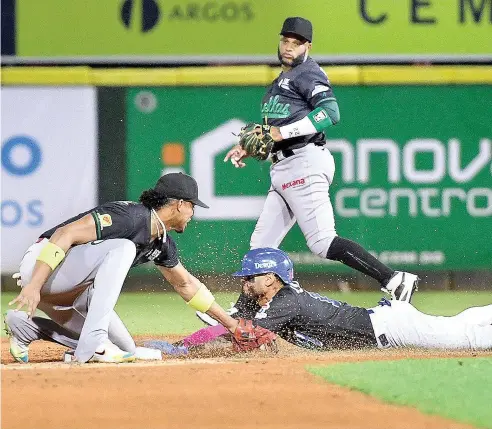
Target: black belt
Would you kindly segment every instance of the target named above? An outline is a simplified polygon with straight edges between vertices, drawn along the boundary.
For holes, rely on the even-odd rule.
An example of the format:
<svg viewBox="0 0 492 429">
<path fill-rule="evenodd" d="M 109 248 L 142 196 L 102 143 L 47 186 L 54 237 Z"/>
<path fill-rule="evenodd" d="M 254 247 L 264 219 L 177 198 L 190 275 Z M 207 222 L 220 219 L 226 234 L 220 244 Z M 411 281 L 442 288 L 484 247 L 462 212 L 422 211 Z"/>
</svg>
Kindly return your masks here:
<svg viewBox="0 0 492 429">
<path fill-rule="evenodd" d="M 325 142 L 321 142 L 307 143 L 301 146 L 295 147 L 292 149 L 284 149 L 273 152 L 272 151 L 271 159 L 273 163 L 274 164 L 282 160 L 290 157 L 294 155 L 295 154 L 294 150 L 300 149 L 310 144 L 314 144 L 316 146 L 324 146 Z M 281 154 L 281 156 L 278 155 Z"/>
<path fill-rule="evenodd" d="M 291 149 L 285 149 L 272 153 L 271 159 L 273 164 L 274 164 L 282 160 L 292 156 L 295 154 L 293 150 Z M 283 154 L 282 155 L 282 157 L 279 157 L 279 153 Z"/>
</svg>

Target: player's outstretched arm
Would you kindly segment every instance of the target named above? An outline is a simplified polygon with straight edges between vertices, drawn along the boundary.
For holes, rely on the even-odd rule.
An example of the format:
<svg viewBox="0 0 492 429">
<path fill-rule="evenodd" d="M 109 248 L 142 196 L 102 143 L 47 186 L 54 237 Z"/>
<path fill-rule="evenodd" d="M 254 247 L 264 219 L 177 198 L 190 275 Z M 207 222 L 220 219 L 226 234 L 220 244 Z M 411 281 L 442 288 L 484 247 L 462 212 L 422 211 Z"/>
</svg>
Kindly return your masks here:
<svg viewBox="0 0 492 429">
<path fill-rule="evenodd" d="M 205 285 L 187 271 L 181 263 L 177 263 L 179 264 L 172 268 L 157 266 L 162 274 L 180 296 L 194 309 L 208 314 L 220 323 L 231 332 L 234 332 L 238 324 L 238 321 L 229 316 L 222 307 L 215 302 L 215 298 Z"/>
</svg>

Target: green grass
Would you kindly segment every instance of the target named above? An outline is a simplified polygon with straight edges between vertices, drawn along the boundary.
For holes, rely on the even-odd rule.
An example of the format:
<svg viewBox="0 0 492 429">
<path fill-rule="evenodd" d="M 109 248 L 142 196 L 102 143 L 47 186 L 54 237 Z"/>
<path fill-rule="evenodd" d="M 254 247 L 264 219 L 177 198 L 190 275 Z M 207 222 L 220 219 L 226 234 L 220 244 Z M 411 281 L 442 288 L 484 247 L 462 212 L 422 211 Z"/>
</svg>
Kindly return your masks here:
<svg viewBox="0 0 492 429">
<path fill-rule="evenodd" d="M 160 334 L 167 334 L 171 333 L 180 334 L 192 332 L 204 325 L 196 318 L 193 310 L 187 306 L 177 293 L 123 293 L 117 303 L 116 310 L 132 334 L 143 334 L 147 333 Z M 451 315 L 471 306 L 484 305 L 492 303 L 492 292 L 420 292 L 415 295 L 414 304 L 419 310 L 433 314 L 446 315 Z M 346 294 L 335 292 L 328 295 L 333 298 L 348 302 L 353 305 L 371 307 L 376 305 L 382 294 L 378 292 L 357 292 Z M 228 308 L 230 302 L 235 302 L 239 293 L 224 293 L 218 292 L 215 295 L 218 303 Z M 1 299 L 2 314 L 8 309 L 8 302 L 17 295 L 13 293 L 3 293 Z"/>
<path fill-rule="evenodd" d="M 202 322 L 195 316 L 195 312 L 189 307 L 177 293 L 123 293 L 119 299 L 116 308 L 117 312 L 131 333 L 135 335 L 142 334 L 183 334 L 190 333 L 204 326 Z M 238 294 L 230 293 L 215 293 L 217 302 L 227 308 L 237 299 Z M 9 309 L 8 302 L 17 296 L 15 293 L 2 293 L 1 300 L 1 311 L 3 315 Z M 43 315 L 39 310 L 37 315 Z M 6 334 L 2 331 L 2 337 Z"/>
<path fill-rule="evenodd" d="M 431 359 L 348 363 L 317 367 L 308 367 L 309 371 L 331 382 L 357 390 L 376 397 L 386 402 L 415 407 L 425 414 L 435 414 L 455 420 L 468 423 L 480 427 L 492 429 L 492 412 L 490 391 L 492 387 L 492 358 L 460 358 L 458 359 Z"/>
</svg>

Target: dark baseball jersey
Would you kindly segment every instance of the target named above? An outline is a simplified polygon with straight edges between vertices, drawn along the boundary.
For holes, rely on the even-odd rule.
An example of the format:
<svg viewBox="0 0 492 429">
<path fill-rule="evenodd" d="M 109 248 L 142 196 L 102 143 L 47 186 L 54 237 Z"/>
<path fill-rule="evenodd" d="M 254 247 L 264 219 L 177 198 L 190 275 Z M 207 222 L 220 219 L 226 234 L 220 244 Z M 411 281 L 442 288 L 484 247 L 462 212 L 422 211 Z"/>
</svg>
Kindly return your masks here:
<svg viewBox="0 0 492 429">
<path fill-rule="evenodd" d="M 118 201 L 106 203 L 73 217 L 51 229 L 43 233 L 40 237 L 49 239 L 57 228 L 66 225 L 79 219 L 90 213 L 95 220 L 97 235 L 97 240 L 101 240 L 121 238 L 130 240 L 136 245 L 137 253 L 132 266 L 136 266 L 151 261 L 158 265 L 170 268 L 174 267 L 179 263 L 177 247 L 173 239 L 167 234 L 164 240 L 157 238 L 151 241 L 151 211 L 142 204 L 129 201 Z"/>
<path fill-rule="evenodd" d="M 327 76 L 317 63 L 310 56 L 305 62 L 279 75 L 268 88 L 266 95 L 262 98 L 261 112 L 262 118 L 269 125 L 280 127 L 298 121 L 306 116 L 323 102 L 336 99 Z M 325 141 L 325 136 L 323 132 L 291 138 L 278 143 L 274 146 L 273 151 L 289 148 L 293 149 L 302 147 L 309 143 L 324 145 Z"/>
<path fill-rule="evenodd" d="M 265 305 L 258 309 L 254 320 L 256 324 L 275 332 L 282 338 L 301 347 L 316 349 L 378 347 L 369 314 L 367 309 L 354 306 L 322 296 L 316 293 L 305 291 L 295 282 L 285 286 Z"/>
</svg>

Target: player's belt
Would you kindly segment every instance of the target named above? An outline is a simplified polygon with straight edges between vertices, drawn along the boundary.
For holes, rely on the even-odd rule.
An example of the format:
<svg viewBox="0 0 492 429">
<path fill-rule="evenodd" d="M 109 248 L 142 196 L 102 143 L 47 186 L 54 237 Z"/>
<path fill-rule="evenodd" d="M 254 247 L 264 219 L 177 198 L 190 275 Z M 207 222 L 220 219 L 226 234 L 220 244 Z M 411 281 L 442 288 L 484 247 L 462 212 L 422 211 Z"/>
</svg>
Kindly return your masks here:
<svg viewBox="0 0 492 429">
<path fill-rule="evenodd" d="M 276 163 L 292 156 L 295 154 L 294 150 L 290 149 L 285 149 L 272 153 L 271 159 L 273 164 L 277 164 Z"/>
<path fill-rule="evenodd" d="M 300 146 L 290 149 L 289 148 L 276 151 L 277 152 L 272 152 L 271 156 L 271 160 L 273 164 L 277 164 L 276 163 L 292 156 L 296 154 L 298 150 L 302 149 L 311 144 L 322 147 L 325 143 L 326 142 L 310 142 Z"/>
</svg>

